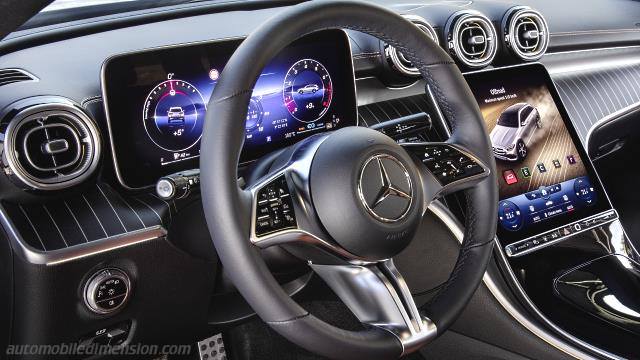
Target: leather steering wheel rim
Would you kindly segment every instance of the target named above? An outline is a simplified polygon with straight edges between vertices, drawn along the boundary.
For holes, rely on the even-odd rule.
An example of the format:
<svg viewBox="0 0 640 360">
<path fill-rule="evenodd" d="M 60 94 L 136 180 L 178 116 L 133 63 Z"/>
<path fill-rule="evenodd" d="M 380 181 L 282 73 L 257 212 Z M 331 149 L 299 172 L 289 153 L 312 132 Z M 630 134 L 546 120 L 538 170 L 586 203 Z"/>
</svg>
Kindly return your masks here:
<svg viewBox="0 0 640 360">
<path fill-rule="evenodd" d="M 326 29 L 341 28 L 364 32 L 377 37 L 398 49 L 418 68 L 430 87 L 442 112 L 451 124 L 452 132 L 449 142 L 462 145 L 486 165 L 493 176 L 486 177 L 472 188 L 465 190 L 467 205 L 464 239 L 457 261 L 449 279 L 423 311 L 435 322 L 438 336 L 450 326 L 462 311 L 479 285 L 491 255 L 495 233 L 498 196 L 495 177 L 495 163 L 489 140 L 479 108 L 465 80 L 449 55 L 410 22 L 390 10 L 370 3 L 351 1 L 313 1 L 292 7 L 269 19 L 244 40 L 227 63 L 208 105 L 202 139 L 200 164 L 203 205 L 209 230 L 222 263 L 238 290 L 261 318 L 287 339 L 313 352 L 332 358 L 355 358 L 384 359 L 400 357 L 404 351 L 399 340 L 379 328 L 369 328 L 362 331 L 347 331 L 323 322 L 307 312 L 286 294 L 268 270 L 256 247 L 249 242 L 251 217 L 249 194 L 237 184 L 237 169 L 244 138 L 244 120 L 253 88 L 264 66 L 288 44 L 309 33 Z"/>
</svg>

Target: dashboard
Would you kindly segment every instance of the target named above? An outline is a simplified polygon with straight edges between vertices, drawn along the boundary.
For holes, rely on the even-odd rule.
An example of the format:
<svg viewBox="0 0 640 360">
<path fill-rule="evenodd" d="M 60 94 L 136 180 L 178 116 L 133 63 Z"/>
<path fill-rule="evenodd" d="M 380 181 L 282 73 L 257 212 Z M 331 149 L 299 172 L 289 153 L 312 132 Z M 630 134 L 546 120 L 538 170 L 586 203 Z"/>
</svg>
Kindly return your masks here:
<svg viewBox="0 0 640 360">
<path fill-rule="evenodd" d="M 14 34 L 0 44 L 0 70 L 21 69 L 23 81 L 2 85 L 0 134 L 4 135 L 5 155 L 15 154 L 15 167 L 2 160 L 0 220 L 17 255 L 3 262 L 14 266 L 15 339 L 29 344 L 44 338 L 50 343 L 75 341 L 125 322 L 130 341 L 192 342 L 197 325 L 205 319 L 210 325 L 231 324 L 253 313 L 218 279 L 223 278 L 202 216 L 198 191 L 193 189 L 186 198 L 160 199 L 151 187 L 163 176 L 198 168 L 202 126 L 210 97 L 230 55 L 260 23 L 282 10 L 281 4 L 243 11 L 205 10 L 111 24 L 101 21 L 60 30 L 48 38 L 34 33 Z M 587 237 L 605 243 L 602 228 L 619 222 L 606 193 L 618 190 L 602 184 L 584 148 L 595 123 L 639 102 L 640 62 L 640 32 L 632 30 L 640 3 L 625 0 L 612 9 L 606 0 L 585 8 L 580 1 L 524 1 L 517 3 L 486 1 L 425 1 L 425 6 L 378 0 L 413 21 L 452 55 L 476 97 L 494 146 L 500 200 L 497 226 L 500 249 L 495 258 L 500 268 L 488 273 L 497 284 L 512 271 L 522 278 L 506 279 L 516 297 L 529 298 L 552 321 L 592 342 L 615 350 L 638 341 L 584 326 L 584 314 L 557 300 L 549 284 L 557 273 L 594 258 L 594 249 L 607 250 Z M 285 48 L 264 70 L 255 85 L 248 112 L 237 117 L 246 124 L 242 165 L 314 134 L 354 125 L 379 129 L 399 141 L 446 141 L 448 122 L 439 115 L 410 61 L 382 41 L 353 31 L 328 31 L 305 37 Z M 40 112 L 22 116 L 23 109 L 37 108 L 51 112 L 58 136 L 73 146 L 76 138 L 84 141 L 68 150 L 93 156 L 79 156 L 66 168 L 56 169 L 37 163 L 47 171 L 29 168 L 27 155 L 43 156 L 41 136 L 23 142 Z M 97 271 L 117 267 L 130 277 L 134 292 L 114 314 L 97 315 L 84 305 L 80 290 Z M 282 276 L 288 294 L 300 290 L 299 273 L 293 271 Z M 442 202 L 462 220 L 464 199 L 449 196 Z M 8 125 L 24 119 L 26 126 L 13 137 L 14 149 L 6 142 Z M 531 20 L 539 27 L 539 43 L 526 43 L 534 32 L 524 24 L 520 33 L 510 29 Z M 521 342 L 501 339 L 513 352 L 522 353 Z M 469 43 L 484 31 L 487 47 Z M 63 141 L 47 144 L 53 154 Z M 482 331 L 473 338 L 488 339 L 493 335 Z M 575 312 L 574 324 L 562 318 Z M 421 268 L 413 277 L 422 279 L 426 274 Z M 32 181 L 14 178 L 24 172 Z M 539 310 L 523 306 L 532 315 Z M 632 200 L 633 192 L 620 190 Z M 167 338 L 157 338 L 164 328 Z"/>
<path fill-rule="evenodd" d="M 205 114 L 207 110 L 207 104 L 227 61 L 242 40 L 232 39 L 221 41 L 158 49 L 116 56 L 108 60 L 103 67 L 103 86 L 110 133 L 118 178 L 123 185 L 129 188 L 141 188 L 154 184 L 160 177 L 181 171 L 197 168 Z M 306 36 L 288 46 L 268 64 L 257 79 L 246 115 L 238 114 L 239 119 L 245 119 L 245 136 L 241 162 L 248 162 L 316 133 L 357 124 L 354 74 L 349 41 L 345 32 L 340 30 L 331 30 Z"/>
</svg>

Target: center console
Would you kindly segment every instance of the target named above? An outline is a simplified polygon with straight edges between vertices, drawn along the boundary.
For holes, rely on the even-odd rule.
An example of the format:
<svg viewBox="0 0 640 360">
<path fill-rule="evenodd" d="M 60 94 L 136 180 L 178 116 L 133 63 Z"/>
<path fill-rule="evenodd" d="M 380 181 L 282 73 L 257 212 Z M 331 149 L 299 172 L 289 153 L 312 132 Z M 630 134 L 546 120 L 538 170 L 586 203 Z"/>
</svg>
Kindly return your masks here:
<svg viewBox="0 0 640 360">
<path fill-rule="evenodd" d="M 565 109 L 546 69 L 538 63 L 508 68 L 470 73 L 466 77 L 484 118 L 495 155 L 500 200 L 497 229 L 498 258 L 520 301 L 551 331 L 602 357 L 631 356 L 636 352 L 632 345 L 640 339 L 640 316 L 637 295 L 640 291 L 638 253 L 632 241 L 627 238 L 618 217 Z"/>
</svg>

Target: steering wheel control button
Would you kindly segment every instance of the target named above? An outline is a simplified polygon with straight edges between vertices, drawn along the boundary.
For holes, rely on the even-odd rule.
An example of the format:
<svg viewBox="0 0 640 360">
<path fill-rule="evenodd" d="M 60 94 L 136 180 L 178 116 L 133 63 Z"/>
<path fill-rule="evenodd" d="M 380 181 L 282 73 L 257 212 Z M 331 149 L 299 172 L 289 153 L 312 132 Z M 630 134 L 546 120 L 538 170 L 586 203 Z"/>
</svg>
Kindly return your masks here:
<svg viewBox="0 0 640 360">
<path fill-rule="evenodd" d="M 470 156 L 464 153 L 453 146 L 448 144 L 432 144 L 430 145 L 411 147 L 407 148 L 420 158 L 425 165 L 435 176 L 443 187 L 444 186 L 459 180 L 484 173 L 484 168 Z"/>
<path fill-rule="evenodd" d="M 279 231 L 291 228 L 295 228 L 297 225 L 293 208 L 292 200 L 284 174 L 279 176 L 258 190 L 256 197 L 256 208 L 254 216 L 255 224 L 255 233 L 258 237 Z"/>
<path fill-rule="evenodd" d="M 504 248 L 506 254 L 510 257 L 515 257 L 524 255 L 567 239 L 575 235 L 598 227 L 613 221 L 618 218 L 617 214 L 615 210 L 611 210 L 606 212 L 584 219 L 550 231 L 507 245 Z"/>
<path fill-rule="evenodd" d="M 131 289 L 131 283 L 127 274 L 121 270 L 112 268 L 99 271 L 92 276 L 86 284 L 84 290 L 84 297 L 85 305 L 93 312 L 99 314 L 109 314 L 118 310 L 124 306 L 128 300 Z"/>
</svg>

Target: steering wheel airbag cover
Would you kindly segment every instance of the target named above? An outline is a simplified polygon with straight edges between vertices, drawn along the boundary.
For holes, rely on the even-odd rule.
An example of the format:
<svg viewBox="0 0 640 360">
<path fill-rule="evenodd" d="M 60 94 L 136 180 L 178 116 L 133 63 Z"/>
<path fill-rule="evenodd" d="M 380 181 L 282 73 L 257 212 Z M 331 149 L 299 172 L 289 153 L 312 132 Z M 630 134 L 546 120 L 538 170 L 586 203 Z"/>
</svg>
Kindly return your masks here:
<svg viewBox="0 0 640 360">
<path fill-rule="evenodd" d="M 310 177 L 313 181 L 310 184 L 315 209 L 324 226 L 335 241 L 350 252 L 366 259 L 381 260 L 394 257 L 409 245 L 420 223 L 423 206 L 422 192 L 416 189 L 419 177 L 412 160 L 406 151 L 387 136 L 375 130 L 358 127 L 349 127 L 335 131 L 321 144 L 313 160 Z M 389 215 L 387 221 L 381 221 L 364 206 L 366 199 L 360 197 L 363 183 L 369 182 L 374 193 L 379 192 L 383 184 L 378 166 L 370 166 L 372 171 L 363 173 L 363 167 L 368 161 L 377 156 L 390 157 L 403 164 L 403 172 L 407 174 L 391 174 L 392 169 L 388 164 L 385 173 L 393 181 L 393 185 L 402 183 L 397 177 L 407 176 L 409 187 L 402 190 L 410 194 L 411 198 L 406 200 L 396 196 L 390 196 L 375 209 L 378 209 L 395 198 L 410 205 L 398 212 L 406 214 L 400 219 L 394 222 Z"/>
</svg>

